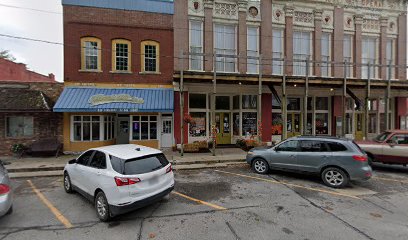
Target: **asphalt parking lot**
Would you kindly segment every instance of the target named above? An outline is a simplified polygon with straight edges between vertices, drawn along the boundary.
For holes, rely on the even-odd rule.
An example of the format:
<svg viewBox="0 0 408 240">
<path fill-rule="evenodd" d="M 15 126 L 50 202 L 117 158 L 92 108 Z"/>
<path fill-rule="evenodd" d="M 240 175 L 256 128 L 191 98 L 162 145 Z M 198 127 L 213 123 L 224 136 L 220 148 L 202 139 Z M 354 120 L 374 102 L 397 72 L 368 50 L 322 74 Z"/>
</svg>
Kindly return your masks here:
<svg viewBox="0 0 408 240">
<path fill-rule="evenodd" d="M 346 189 L 334 190 L 324 186 L 317 177 L 274 171 L 267 175 L 254 174 L 248 166 L 244 165 L 240 167 L 176 172 L 176 187 L 174 192 L 164 199 L 145 208 L 114 218 L 110 223 L 102 223 L 96 217 L 93 206 L 78 194 L 65 194 L 62 185 L 62 178 L 45 178 L 19 179 L 14 181 L 15 200 L 13 213 L 0 219 L 0 240 L 5 239 L 304 239 L 407 239 L 408 232 L 408 168 L 400 167 L 377 166 L 371 181 L 354 183 Z"/>
</svg>

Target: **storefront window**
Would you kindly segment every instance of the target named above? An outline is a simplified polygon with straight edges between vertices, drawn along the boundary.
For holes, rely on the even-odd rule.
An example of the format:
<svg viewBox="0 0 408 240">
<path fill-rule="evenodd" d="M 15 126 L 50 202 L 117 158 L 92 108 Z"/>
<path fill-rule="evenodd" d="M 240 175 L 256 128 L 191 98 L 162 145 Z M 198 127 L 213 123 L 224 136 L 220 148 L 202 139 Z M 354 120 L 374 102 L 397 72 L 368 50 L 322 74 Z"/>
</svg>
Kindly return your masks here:
<svg viewBox="0 0 408 240">
<path fill-rule="evenodd" d="M 72 129 L 73 135 L 73 140 L 76 141 L 100 141 L 101 139 L 102 131 L 101 133 L 101 124 L 102 116 L 73 116 L 73 121 L 71 131 Z M 103 129 L 102 129 L 103 132 L 105 130 Z"/>
<path fill-rule="evenodd" d="M 378 101 L 375 99 L 371 99 L 368 101 L 368 105 L 369 111 L 377 111 L 378 108 L 377 107 L 378 103 L 377 105 Z"/>
<path fill-rule="evenodd" d="M 115 120 L 114 116 L 104 116 L 104 140 L 110 140 L 114 138 L 115 132 Z"/>
<path fill-rule="evenodd" d="M 400 129 L 404 130 L 408 129 L 408 123 L 407 125 L 408 121 L 408 116 L 401 116 L 400 121 Z"/>
<path fill-rule="evenodd" d="M 132 116 L 132 140 L 153 140 L 157 139 L 157 116 Z"/>
<path fill-rule="evenodd" d="M 195 108 L 202 109 L 206 109 L 206 95 L 204 94 L 189 94 L 189 108 Z"/>
<path fill-rule="evenodd" d="M 272 135 L 281 135 L 283 130 L 282 114 L 280 113 L 272 113 Z"/>
<path fill-rule="evenodd" d="M 371 113 L 370 112 L 368 121 L 369 123 L 368 128 L 368 132 L 371 133 L 376 133 L 377 131 L 377 114 L 375 113 Z"/>
<path fill-rule="evenodd" d="M 385 113 L 380 113 L 380 132 L 383 132 L 392 128 L 391 125 L 392 120 L 391 122 L 391 119 L 392 115 L 393 114 L 389 113 L 389 118 L 388 127 L 385 127 Z"/>
<path fill-rule="evenodd" d="M 242 114 L 242 134 L 245 136 L 257 135 L 257 113 L 255 112 L 245 112 L 243 113 Z"/>
<path fill-rule="evenodd" d="M 307 115 L 307 119 L 306 134 L 311 135 L 312 135 L 313 129 L 313 123 L 312 125 L 313 119 L 313 115 L 312 113 L 308 113 Z"/>
<path fill-rule="evenodd" d="M 308 97 L 307 106 L 307 110 L 312 110 L 313 108 L 313 98 L 312 97 Z"/>
<path fill-rule="evenodd" d="M 204 112 L 193 112 L 189 114 L 192 118 L 192 123 L 190 123 L 189 128 L 189 133 L 191 137 L 201 137 L 206 136 L 206 113 Z"/>
<path fill-rule="evenodd" d="M 287 101 L 287 110 L 290 111 L 300 111 L 300 98 L 288 98 Z"/>
<path fill-rule="evenodd" d="M 328 133 L 328 113 L 316 113 L 315 128 L 316 126 L 316 135 L 327 135 Z"/>
<path fill-rule="evenodd" d="M 316 97 L 316 110 L 328 110 L 328 98 L 326 97 Z"/>
<path fill-rule="evenodd" d="M 272 94 L 272 109 L 281 109 L 281 103 L 277 96 L 274 94 Z"/>
<path fill-rule="evenodd" d="M 347 110 L 351 110 L 355 109 L 355 104 L 353 99 L 351 98 L 346 98 L 346 106 Z"/>
<path fill-rule="evenodd" d="M 29 137 L 33 135 L 33 130 L 34 126 L 33 122 L 33 117 L 15 116 L 9 116 L 11 117 L 7 117 L 6 125 L 7 133 L 7 137 Z"/>
<path fill-rule="evenodd" d="M 233 108 L 234 110 L 238 110 L 240 109 L 239 102 L 239 95 L 235 95 L 237 96 L 233 96 Z"/>
<path fill-rule="evenodd" d="M 257 109 L 257 96 L 255 95 L 242 95 L 242 109 Z"/>
<path fill-rule="evenodd" d="M 238 113 L 233 113 L 233 134 L 234 136 L 238 136 L 240 135 L 239 132 L 240 118 L 240 114 Z"/>
<path fill-rule="evenodd" d="M 219 110 L 230 110 L 230 97 L 228 96 L 216 96 L 216 109 Z"/>
<path fill-rule="evenodd" d="M 348 134 L 351 134 L 352 132 L 352 118 L 350 113 L 346 113 L 345 123 L 346 125 L 345 124 L 346 128 L 345 130 L 346 132 L 344 133 Z"/>
</svg>

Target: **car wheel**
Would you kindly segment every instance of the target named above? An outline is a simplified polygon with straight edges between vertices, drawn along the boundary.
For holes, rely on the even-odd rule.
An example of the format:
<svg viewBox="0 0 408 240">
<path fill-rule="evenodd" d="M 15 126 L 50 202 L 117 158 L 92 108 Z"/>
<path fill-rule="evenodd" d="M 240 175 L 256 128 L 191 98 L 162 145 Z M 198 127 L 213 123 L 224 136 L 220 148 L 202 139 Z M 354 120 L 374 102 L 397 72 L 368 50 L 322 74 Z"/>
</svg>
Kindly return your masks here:
<svg viewBox="0 0 408 240">
<path fill-rule="evenodd" d="M 13 210 L 13 206 L 11 206 L 6 214 L 7 215 L 8 215 L 12 214 Z"/>
<path fill-rule="evenodd" d="M 338 168 L 332 167 L 331 167 L 324 170 L 321 175 L 323 182 L 328 186 L 334 188 L 342 188 L 348 185 L 349 179 L 348 175 L 342 170 Z"/>
<path fill-rule="evenodd" d="M 266 174 L 269 170 L 269 166 L 267 162 L 263 159 L 258 159 L 260 158 L 253 160 L 252 168 L 256 173 L 261 174 Z"/>
<path fill-rule="evenodd" d="M 64 189 L 66 192 L 67 193 L 73 193 L 72 185 L 71 182 L 69 174 L 66 171 L 64 174 Z"/>
<path fill-rule="evenodd" d="M 102 221 L 105 222 L 110 220 L 110 214 L 109 205 L 105 195 L 103 192 L 98 192 L 95 199 L 95 207 L 98 218 Z"/>
</svg>

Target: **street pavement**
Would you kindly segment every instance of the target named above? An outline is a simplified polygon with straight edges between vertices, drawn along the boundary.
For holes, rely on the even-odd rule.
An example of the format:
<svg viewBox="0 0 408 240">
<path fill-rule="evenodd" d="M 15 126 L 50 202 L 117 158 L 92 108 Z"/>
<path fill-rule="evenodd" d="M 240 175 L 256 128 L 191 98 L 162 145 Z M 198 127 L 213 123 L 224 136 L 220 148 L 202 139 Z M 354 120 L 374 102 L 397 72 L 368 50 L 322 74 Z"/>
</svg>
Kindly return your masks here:
<svg viewBox="0 0 408 240">
<path fill-rule="evenodd" d="M 358 182 L 345 189 L 335 190 L 324 186 L 317 177 L 274 171 L 267 175 L 257 175 L 247 166 L 213 169 L 181 171 L 176 172 L 176 184 L 175 191 L 162 200 L 147 207 L 115 218 L 110 223 L 102 223 L 97 218 L 92 204 L 77 194 L 66 194 L 63 189 L 61 177 L 50 177 L 23 179 L 15 179 L 13 188 L 15 192 L 14 212 L 0 219 L 0 239 L 42 239 L 136 239 L 240 239 L 373 239 L 408 239 L 408 168 L 378 165 L 375 169 L 374 177 L 369 182 Z"/>
</svg>

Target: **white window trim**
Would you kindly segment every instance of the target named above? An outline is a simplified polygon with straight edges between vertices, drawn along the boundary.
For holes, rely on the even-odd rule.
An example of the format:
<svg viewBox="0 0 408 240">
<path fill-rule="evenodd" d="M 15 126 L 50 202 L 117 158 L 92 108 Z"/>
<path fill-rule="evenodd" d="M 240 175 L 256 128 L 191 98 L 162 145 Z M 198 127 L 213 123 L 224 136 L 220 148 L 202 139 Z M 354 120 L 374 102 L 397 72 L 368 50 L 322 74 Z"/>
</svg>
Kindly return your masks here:
<svg viewBox="0 0 408 240">
<path fill-rule="evenodd" d="M 249 28 L 256 28 L 256 47 L 257 45 L 256 54 L 258 58 L 259 56 L 260 50 L 260 37 L 259 26 L 255 25 L 247 25 L 247 56 L 248 58 L 249 40 Z M 252 72 L 248 71 L 249 69 L 248 59 L 249 60 L 247 57 L 246 72 L 248 74 L 258 74 L 260 69 L 259 62 L 259 58 L 256 61 L 256 72 Z"/>
<path fill-rule="evenodd" d="M 327 64 L 328 70 L 328 74 L 325 76 L 322 75 L 322 77 L 332 77 L 332 45 L 333 39 L 332 41 L 333 33 L 331 32 L 323 32 L 322 35 L 324 34 L 328 34 L 329 36 L 329 44 L 328 51 L 329 62 Z M 323 71 L 323 67 L 322 65 L 321 68 L 321 74 Z M 321 52 L 323 52 L 323 47 L 321 50 Z M 323 57 L 323 54 L 321 54 L 321 57 Z M 322 60 L 322 64 L 323 66 L 323 61 Z M 322 47 L 322 43 L 321 46 Z"/>
<path fill-rule="evenodd" d="M 375 39 L 375 54 L 374 65 L 379 64 L 380 46 L 380 38 L 378 35 L 374 35 L 372 34 L 370 35 L 364 35 L 362 36 L 361 47 L 362 51 L 364 51 L 363 46 L 365 38 L 366 39 Z M 370 79 L 379 79 L 379 67 L 377 66 L 370 66 L 371 69 L 371 67 L 375 67 L 374 70 L 374 76 L 370 76 Z M 362 70 L 362 75 L 363 75 L 364 67 L 366 67 L 368 72 L 368 66 L 362 66 L 361 72 Z M 362 76 L 362 79 L 366 79 L 368 78 L 368 74 L 367 73 L 367 78 L 363 78 Z M 361 54 L 361 58 L 363 61 L 363 57 Z"/>
<path fill-rule="evenodd" d="M 159 121 L 159 117 L 158 115 L 134 115 L 130 117 L 130 128 L 129 135 L 130 141 L 142 141 L 159 140 L 159 127 L 158 125 Z M 141 128 L 142 130 L 141 123 L 143 122 L 143 123 L 147 122 L 148 124 L 148 139 L 142 139 L 141 136 Z M 140 125 L 139 132 L 139 139 L 134 139 L 133 136 L 133 123 L 135 122 L 139 122 L 139 127 Z M 151 129 L 150 124 L 151 122 L 155 122 L 156 124 L 156 138 L 154 139 L 152 139 L 150 135 Z M 145 117 L 147 116 L 149 120 L 145 121 L 141 121 L 141 117 Z M 156 117 L 156 121 L 151 121 L 149 118 L 153 116 Z M 139 121 L 135 121 L 134 118 L 135 117 L 139 117 Z"/>
<path fill-rule="evenodd" d="M 280 28 L 277 28 L 272 31 L 272 59 L 275 52 L 274 49 L 273 39 L 274 40 L 273 32 L 275 31 L 279 31 L 281 34 L 280 44 L 281 52 L 280 50 L 281 58 L 284 58 L 285 47 L 284 42 L 285 44 L 285 36 L 284 29 Z M 272 60 L 272 74 L 275 75 L 283 75 L 284 70 L 285 71 L 283 68 L 283 61 L 276 60 Z M 276 64 L 274 63 L 279 63 L 281 64 L 280 69 L 280 73 L 273 72 L 273 64 Z M 277 51 L 276 53 L 278 53 Z"/>
<path fill-rule="evenodd" d="M 215 53 L 216 34 L 215 30 L 217 25 L 228 26 L 232 26 L 234 27 L 234 31 L 235 49 L 234 55 L 237 55 L 238 47 L 237 28 L 237 24 L 231 23 L 218 22 L 214 22 L 213 27 L 213 49 Z M 219 71 L 215 69 L 212 70 L 215 71 L 222 73 L 236 73 L 238 72 L 237 59 L 238 58 L 234 58 L 234 68 L 235 68 L 233 72 L 223 71 Z M 225 61 L 224 64 L 224 71 L 225 69 Z M 216 69 L 216 62 L 214 65 Z"/>
<path fill-rule="evenodd" d="M 195 19 L 189 19 L 189 53 L 191 54 L 191 46 L 192 48 L 191 41 L 192 37 L 191 32 L 191 23 L 192 21 L 201 23 L 201 44 L 202 42 L 201 51 L 202 55 L 204 53 L 204 22 L 203 20 Z M 204 57 L 202 56 L 201 59 L 200 68 L 199 70 L 193 69 L 191 68 L 192 64 L 192 56 L 193 55 L 189 55 L 189 70 L 192 71 L 204 71 Z"/>
<path fill-rule="evenodd" d="M 103 126 L 104 128 L 104 116 L 106 115 L 81 115 L 75 114 L 77 115 L 71 115 L 70 133 L 71 142 L 93 142 L 104 141 L 104 131 Z M 90 140 L 83 140 L 83 122 L 84 124 L 83 117 L 85 116 L 89 116 L 90 117 L 90 121 L 89 122 L 91 123 L 90 128 Z M 92 137 L 92 117 L 99 117 L 99 140 L 93 140 Z M 79 123 L 77 122 L 81 123 L 81 140 L 74 140 L 74 123 Z M 75 116 L 79 116 L 81 117 L 81 121 L 74 121 L 74 117 L 77 117 Z"/>
<path fill-rule="evenodd" d="M 348 36 L 350 39 L 350 62 L 347 62 L 350 64 L 346 67 L 348 67 L 348 71 L 350 72 L 349 76 L 346 77 L 349 78 L 353 78 L 354 76 L 354 50 L 355 52 L 354 43 L 354 35 L 349 33 L 345 33 L 344 36 Z M 345 57 L 344 56 L 344 42 L 343 43 L 343 62 Z M 343 37 L 343 42 L 344 40 L 344 38 Z"/>
<path fill-rule="evenodd" d="M 303 30 L 305 29 L 300 30 L 295 28 L 293 31 L 293 35 L 292 37 L 294 38 L 294 33 L 297 32 L 309 33 L 310 35 L 310 50 L 309 57 L 310 61 L 312 61 L 314 56 L 313 53 L 314 49 L 313 48 L 314 39 L 313 38 L 313 31 Z M 309 64 L 309 76 L 313 76 L 313 64 Z M 306 76 L 306 71 L 304 75 L 296 75 L 294 72 L 294 70 L 292 70 L 293 74 L 293 76 Z M 295 54 L 294 47 L 292 45 L 292 49 L 293 57 Z M 299 64 L 302 62 L 295 62 L 293 61 L 293 67 L 296 67 L 294 66 L 295 64 Z M 292 39 L 292 43 L 294 40 L 294 39 Z"/>
</svg>

